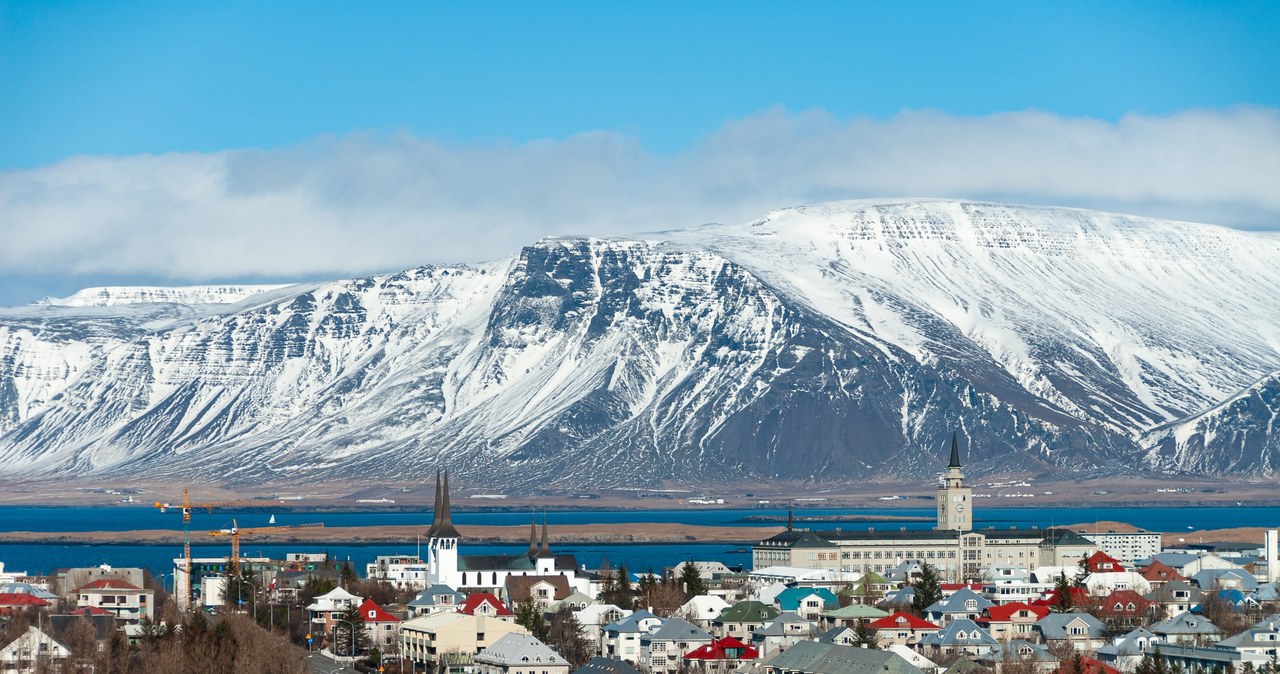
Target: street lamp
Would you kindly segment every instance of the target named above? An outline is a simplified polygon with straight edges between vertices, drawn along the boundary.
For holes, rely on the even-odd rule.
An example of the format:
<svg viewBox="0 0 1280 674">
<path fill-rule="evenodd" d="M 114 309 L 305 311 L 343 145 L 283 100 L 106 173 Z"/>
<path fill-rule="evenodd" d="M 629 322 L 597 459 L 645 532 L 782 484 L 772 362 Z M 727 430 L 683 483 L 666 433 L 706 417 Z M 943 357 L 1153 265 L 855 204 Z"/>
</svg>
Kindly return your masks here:
<svg viewBox="0 0 1280 674">
<path fill-rule="evenodd" d="M 241 577 L 238 579 L 237 586 L 237 599 L 238 607 L 242 608 L 243 604 L 242 593 L 242 586 L 246 584 L 250 585 L 254 592 L 252 596 L 253 604 L 253 617 L 255 624 L 257 621 L 257 616 L 256 612 L 257 604 L 256 596 L 259 591 L 257 585 Z"/>
<path fill-rule="evenodd" d="M 356 626 L 353 622 L 335 618 L 331 618 L 334 622 L 333 630 L 334 634 L 333 640 L 334 640 L 335 655 L 336 655 L 337 637 L 336 638 L 337 624 L 335 623 L 345 623 L 351 626 L 351 647 L 349 655 L 354 658 L 355 652 L 356 632 L 355 634 Z"/>
</svg>

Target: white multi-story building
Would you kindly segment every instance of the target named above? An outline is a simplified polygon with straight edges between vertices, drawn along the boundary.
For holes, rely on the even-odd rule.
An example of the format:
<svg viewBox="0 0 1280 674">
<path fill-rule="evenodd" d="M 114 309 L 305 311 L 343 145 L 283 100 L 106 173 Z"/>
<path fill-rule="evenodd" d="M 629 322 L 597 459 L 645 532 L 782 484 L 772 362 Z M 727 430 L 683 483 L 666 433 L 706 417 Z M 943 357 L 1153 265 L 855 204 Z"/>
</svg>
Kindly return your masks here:
<svg viewBox="0 0 1280 674">
<path fill-rule="evenodd" d="M 366 565 L 366 579 L 384 581 L 399 589 L 421 590 L 428 586 L 428 564 L 416 556 L 378 556 L 374 561 Z"/>
<path fill-rule="evenodd" d="M 1097 548 L 1118 561 L 1130 563 L 1150 558 L 1158 554 L 1162 551 L 1161 537 L 1159 533 L 1142 530 L 1131 532 L 1117 532 L 1111 529 L 1104 533 L 1081 530 L 1079 534 L 1094 543 Z"/>
</svg>

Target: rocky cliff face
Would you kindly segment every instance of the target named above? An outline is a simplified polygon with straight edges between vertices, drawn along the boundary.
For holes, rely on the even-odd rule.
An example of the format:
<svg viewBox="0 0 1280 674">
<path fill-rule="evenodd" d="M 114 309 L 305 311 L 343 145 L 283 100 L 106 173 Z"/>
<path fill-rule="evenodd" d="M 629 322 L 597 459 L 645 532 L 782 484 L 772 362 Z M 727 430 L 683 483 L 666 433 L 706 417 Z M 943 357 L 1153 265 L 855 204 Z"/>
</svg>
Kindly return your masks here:
<svg viewBox="0 0 1280 674">
<path fill-rule="evenodd" d="M 1219 407 L 1280 363 L 1280 280 L 1280 237 L 1074 210 L 933 201 L 840 203 L 778 211 L 750 225 L 707 227 L 627 240 L 551 239 L 529 246 L 516 258 L 486 265 L 425 267 L 395 275 L 247 292 L 91 292 L 112 302 L 0 310 L 0 460 L 17 473 L 196 477 L 244 483 L 341 477 L 412 477 L 442 462 L 464 477 L 498 481 L 507 489 L 787 479 L 918 478 L 934 474 L 953 428 L 967 437 L 970 470 L 1085 471 L 1142 464 L 1154 470 L 1272 475 L 1277 434 L 1263 419 L 1276 384 L 1229 418 L 1217 413 L 1212 438 L 1190 451 L 1172 426 Z"/>
</svg>

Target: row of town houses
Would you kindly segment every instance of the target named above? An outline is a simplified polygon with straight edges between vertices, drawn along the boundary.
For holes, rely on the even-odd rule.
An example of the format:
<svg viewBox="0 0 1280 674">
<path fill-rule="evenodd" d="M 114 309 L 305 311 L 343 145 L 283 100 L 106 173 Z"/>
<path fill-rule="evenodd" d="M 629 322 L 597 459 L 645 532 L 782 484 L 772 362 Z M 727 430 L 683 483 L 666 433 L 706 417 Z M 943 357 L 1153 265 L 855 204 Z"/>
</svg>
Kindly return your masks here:
<svg viewBox="0 0 1280 674">
<path fill-rule="evenodd" d="M 1280 568 L 1275 530 L 1267 532 L 1261 544 L 1196 544 L 1165 550 L 1157 533 L 1047 529 L 973 530 L 972 499 L 953 439 L 951 458 L 938 491 L 938 515 L 935 529 L 890 531 L 813 531 L 792 527 L 753 546 L 751 570 L 731 569 L 716 561 L 690 562 L 707 587 L 681 605 L 656 609 L 641 598 L 615 604 L 605 600 L 606 571 L 581 568 L 573 556 L 554 553 L 546 525 L 531 524 L 527 550 L 515 555 L 461 554 L 463 537 L 452 522 L 447 475 L 437 478 L 434 520 L 425 534 L 427 555 L 379 556 L 364 569 L 364 577 L 417 593 L 404 605 L 379 605 L 341 585 L 304 605 L 316 649 L 325 649 L 343 614 L 357 608 L 370 645 L 428 671 L 461 674 L 624 674 L 633 670 L 658 674 L 696 671 L 772 674 L 913 674 L 986 668 L 999 674 L 1014 661 L 1044 672 L 1064 672 L 1073 653 L 1095 674 L 1132 672 L 1145 655 L 1156 653 L 1188 671 L 1236 671 L 1261 668 L 1280 659 Z M 154 595 L 144 588 L 141 569 L 69 569 L 48 580 L 0 573 L 0 619 L 16 611 L 49 610 L 48 626 L 83 617 L 136 636 L 140 623 L 153 617 Z M 279 561 L 243 557 L 239 566 L 258 578 L 263 601 L 294 602 L 309 578 L 337 576 L 322 554 L 296 554 Z M 570 611 L 597 657 L 578 669 L 516 621 L 516 604 L 530 602 L 548 615 Z M 195 559 L 188 571 L 192 594 L 178 598 L 180 605 L 246 606 L 242 597 L 228 597 L 227 559 Z M 22 671 L 23 657 L 37 650 L 53 658 L 67 650 L 45 630 L 35 627 L 0 650 L 0 672 Z M 941 577 L 939 600 L 916 610 L 913 583 L 930 567 Z"/>
</svg>

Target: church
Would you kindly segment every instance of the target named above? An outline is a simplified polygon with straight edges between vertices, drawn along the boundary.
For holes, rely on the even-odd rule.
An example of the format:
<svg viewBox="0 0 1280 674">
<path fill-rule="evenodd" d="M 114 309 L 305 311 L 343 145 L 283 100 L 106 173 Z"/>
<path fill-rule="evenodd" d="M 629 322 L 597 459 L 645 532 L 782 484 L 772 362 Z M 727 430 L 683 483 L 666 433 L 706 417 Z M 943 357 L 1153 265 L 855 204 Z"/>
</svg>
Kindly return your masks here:
<svg viewBox="0 0 1280 674">
<path fill-rule="evenodd" d="M 973 530 L 973 490 L 965 485 L 957 434 L 952 434 L 949 460 L 936 495 L 937 524 L 933 530 L 880 530 L 844 531 L 839 529 L 816 531 L 788 529 L 753 546 L 753 569 L 781 566 L 861 573 L 883 573 L 906 561 L 925 562 L 936 568 L 944 579 L 953 582 L 977 581 L 982 577 L 984 569 L 995 567 L 1015 567 L 1029 570 L 1042 566 L 1072 566 L 1098 549 L 1094 543 L 1074 532 L 1060 528 L 993 529 Z"/>
<path fill-rule="evenodd" d="M 556 579 L 563 578 L 568 587 L 585 594 L 590 591 L 590 579 L 578 573 L 576 559 L 571 555 L 556 555 L 550 549 L 546 522 L 544 518 L 540 542 L 537 538 L 536 523 L 531 522 L 528 549 L 521 555 L 463 555 L 459 553 L 461 535 L 452 521 L 448 474 L 437 471 L 433 522 L 425 534 L 428 544 L 427 571 L 428 585 L 442 584 L 462 593 L 486 592 L 501 596 L 510 603 L 522 601 L 526 597 L 505 597 L 509 578 L 513 576 L 523 577 L 519 585 L 524 586 L 534 579 L 543 578 L 561 585 Z"/>
</svg>

